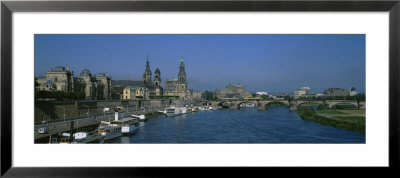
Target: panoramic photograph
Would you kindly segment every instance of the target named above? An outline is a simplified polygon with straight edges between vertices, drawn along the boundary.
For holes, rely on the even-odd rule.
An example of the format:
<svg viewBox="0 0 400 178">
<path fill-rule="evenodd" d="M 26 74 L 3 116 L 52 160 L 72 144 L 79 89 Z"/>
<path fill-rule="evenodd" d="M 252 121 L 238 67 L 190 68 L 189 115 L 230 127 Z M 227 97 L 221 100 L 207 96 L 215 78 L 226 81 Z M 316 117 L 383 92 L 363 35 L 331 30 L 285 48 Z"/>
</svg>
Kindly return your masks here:
<svg viewBox="0 0 400 178">
<path fill-rule="evenodd" d="M 35 34 L 34 42 L 34 144 L 217 144 L 366 144 L 366 36 L 362 34 L 95 34 Z"/>
</svg>

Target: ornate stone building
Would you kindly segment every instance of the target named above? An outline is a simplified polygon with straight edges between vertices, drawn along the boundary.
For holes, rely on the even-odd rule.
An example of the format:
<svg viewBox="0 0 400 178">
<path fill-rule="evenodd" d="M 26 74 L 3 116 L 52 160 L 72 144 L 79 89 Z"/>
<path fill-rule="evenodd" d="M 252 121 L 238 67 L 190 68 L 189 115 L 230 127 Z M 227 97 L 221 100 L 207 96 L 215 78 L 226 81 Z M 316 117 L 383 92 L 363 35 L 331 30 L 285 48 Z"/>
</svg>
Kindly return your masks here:
<svg viewBox="0 0 400 178">
<path fill-rule="evenodd" d="M 142 99 L 149 99 L 150 95 L 150 92 L 148 88 L 146 87 L 130 86 L 126 86 L 123 91 L 123 99 L 126 100 L 134 100 L 139 98 Z"/>
<path fill-rule="evenodd" d="M 215 92 L 215 96 L 219 99 L 241 99 L 249 97 L 253 96 L 252 95 L 250 92 L 246 92 L 243 85 L 233 85 L 229 84 L 225 89 L 220 90 L 216 90 Z"/>
<path fill-rule="evenodd" d="M 150 67 L 149 59 L 147 56 L 147 59 L 144 74 L 143 72 L 142 82 L 135 85 L 131 85 L 127 86 L 124 87 L 123 95 L 123 99 L 126 100 L 133 100 L 139 98 L 148 99 L 151 97 L 158 96 L 162 96 L 163 94 L 163 89 L 161 85 L 161 74 L 160 70 L 156 67 L 154 78 L 154 82 L 152 79 L 152 73 Z"/>
<path fill-rule="evenodd" d="M 156 68 L 155 72 L 154 83 L 154 95 L 157 96 L 163 96 L 163 89 L 161 85 L 161 73 L 159 69 L 160 68 Z"/>
<path fill-rule="evenodd" d="M 161 73 L 159 68 L 156 68 L 154 74 L 154 78 L 152 81 L 152 73 L 150 68 L 149 59 L 147 58 L 145 70 L 143 74 L 142 81 L 142 85 L 132 86 L 125 86 L 123 94 L 123 99 L 133 99 L 138 97 L 136 96 L 142 96 L 139 98 L 145 98 L 143 99 L 150 98 L 160 96 L 174 96 L 185 99 L 201 98 L 201 92 L 197 92 L 187 89 L 187 83 L 186 78 L 185 65 L 182 57 L 179 69 L 178 78 L 173 79 L 165 81 L 165 88 L 162 87 Z M 137 94 L 132 94 L 135 93 Z"/>
<path fill-rule="evenodd" d="M 74 84 L 73 71 L 70 71 L 69 67 L 66 68 L 62 66 L 58 66 L 54 69 L 55 70 L 51 69 L 46 73 L 46 77 L 44 78 L 39 78 L 37 83 L 41 84 L 40 86 L 40 90 L 48 90 L 69 91 L 73 91 L 74 89 Z"/>
<path fill-rule="evenodd" d="M 147 58 L 146 65 L 144 73 L 142 79 L 143 83 L 143 87 L 146 87 L 149 91 L 149 96 L 162 96 L 163 94 L 163 89 L 161 85 L 161 73 L 158 67 L 155 71 L 154 82 L 152 79 L 152 73 L 150 69 L 150 66 L 148 56 Z"/>
<path fill-rule="evenodd" d="M 350 91 L 350 96 L 354 96 L 357 95 L 357 92 L 355 87 L 352 87 Z"/>
<path fill-rule="evenodd" d="M 74 77 L 73 71 L 70 71 L 69 67 L 65 68 L 61 66 L 59 66 L 55 68 L 55 70 L 51 69 L 46 74 L 46 78 L 40 78 L 37 80 L 40 85 L 39 90 L 47 90 L 70 91 L 80 91 L 85 93 L 85 98 L 93 100 L 106 100 L 111 99 L 111 78 L 108 73 L 106 74 L 102 73 L 98 73 L 97 75 L 92 76 L 91 72 L 87 69 L 82 70 L 79 77 Z"/>
<path fill-rule="evenodd" d="M 350 91 L 342 88 L 330 88 L 326 89 L 323 93 L 328 96 L 348 96 L 350 95 Z"/>
<path fill-rule="evenodd" d="M 166 81 L 165 83 L 165 87 L 164 96 L 178 96 L 181 98 L 191 98 L 192 94 L 192 91 L 187 89 L 188 84 L 186 78 L 185 65 L 183 59 L 184 58 L 181 58 L 178 75 L 178 78 L 174 78 Z"/>
</svg>

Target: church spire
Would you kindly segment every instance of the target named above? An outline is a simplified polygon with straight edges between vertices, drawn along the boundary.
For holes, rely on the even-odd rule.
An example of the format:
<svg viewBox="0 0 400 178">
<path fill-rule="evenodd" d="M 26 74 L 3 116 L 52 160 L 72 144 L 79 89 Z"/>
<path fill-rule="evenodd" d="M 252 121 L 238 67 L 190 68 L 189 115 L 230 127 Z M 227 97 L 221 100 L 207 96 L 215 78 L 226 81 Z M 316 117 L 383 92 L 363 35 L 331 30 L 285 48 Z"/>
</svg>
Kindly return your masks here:
<svg viewBox="0 0 400 178">
<path fill-rule="evenodd" d="M 180 82 L 185 83 L 186 83 L 186 79 L 185 66 L 183 60 L 183 55 L 181 58 L 180 69 L 178 74 L 178 78 Z"/>
<path fill-rule="evenodd" d="M 148 59 L 148 55 L 147 53 L 147 58 L 145 70 L 143 76 L 143 81 L 147 83 L 151 83 L 152 73 L 150 69 L 149 58 Z"/>
</svg>

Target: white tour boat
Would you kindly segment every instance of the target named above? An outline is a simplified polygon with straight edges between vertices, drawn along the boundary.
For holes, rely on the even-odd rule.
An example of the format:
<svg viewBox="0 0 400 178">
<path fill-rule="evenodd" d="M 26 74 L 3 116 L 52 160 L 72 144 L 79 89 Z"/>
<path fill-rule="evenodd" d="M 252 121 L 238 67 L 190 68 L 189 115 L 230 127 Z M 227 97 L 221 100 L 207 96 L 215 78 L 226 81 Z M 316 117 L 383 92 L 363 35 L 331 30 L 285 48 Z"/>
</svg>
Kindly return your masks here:
<svg viewBox="0 0 400 178">
<path fill-rule="evenodd" d="M 136 118 L 124 118 L 122 119 L 118 121 L 117 121 L 121 126 L 121 130 L 122 134 L 131 134 L 133 133 L 140 127 L 139 122 Z"/>
<path fill-rule="evenodd" d="M 183 106 L 173 106 L 169 107 L 165 109 L 166 113 L 166 116 L 169 117 L 177 116 L 179 115 L 186 114 L 187 110 L 187 108 Z"/>
<path fill-rule="evenodd" d="M 95 131 L 90 133 L 86 132 L 78 132 L 74 134 L 73 133 L 74 141 L 71 143 L 99 143 L 102 135 Z"/>
</svg>

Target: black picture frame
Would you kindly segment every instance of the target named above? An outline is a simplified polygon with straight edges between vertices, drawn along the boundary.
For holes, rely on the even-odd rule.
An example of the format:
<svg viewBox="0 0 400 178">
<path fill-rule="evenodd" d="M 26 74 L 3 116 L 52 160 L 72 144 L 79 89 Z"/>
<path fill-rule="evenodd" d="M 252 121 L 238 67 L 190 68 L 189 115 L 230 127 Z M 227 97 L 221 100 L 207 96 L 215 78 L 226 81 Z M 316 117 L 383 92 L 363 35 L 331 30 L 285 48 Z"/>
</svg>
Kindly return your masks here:
<svg viewBox="0 0 400 178">
<path fill-rule="evenodd" d="M 178 175 L 184 173 L 190 175 L 209 175 L 215 168 L 186 168 L 182 169 L 174 168 L 131 168 L 127 167 L 109 168 L 84 167 L 66 168 L 21 168 L 12 166 L 12 42 L 12 24 L 13 12 L 102 12 L 151 11 L 174 12 L 197 11 L 207 12 L 220 11 L 259 11 L 282 11 L 305 12 L 327 11 L 336 12 L 389 12 L 389 109 L 389 167 L 372 168 L 343 168 L 350 171 L 367 173 L 372 170 L 387 171 L 393 172 L 399 168 L 399 117 L 400 105 L 396 102 L 400 100 L 400 90 L 399 86 L 400 76 L 400 5 L 399 0 L 382 1 L 376 0 L 355 1 L 351 0 L 341 1 L 324 0 L 300 1 L 271 1 L 265 0 L 263 1 L 1 1 L 1 8 L 1 176 L 10 177 L 130 177 Z M 218 173 L 245 173 L 259 173 L 272 175 L 279 172 L 280 176 L 290 175 L 294 172 L 275 167 L 274 171 L 256 168 L 247 169 L 239 168 L 219 168 Z M 341 175 L 341 171 L 336 171 L 329 168 L 317 168 L 329 171 L 329 175 Z M 300 170 L 296 168 L 287 168 L 296 171 Z M 306 172 L 310 169 L 306 169 L 299 172 Z"/>
</svg>

